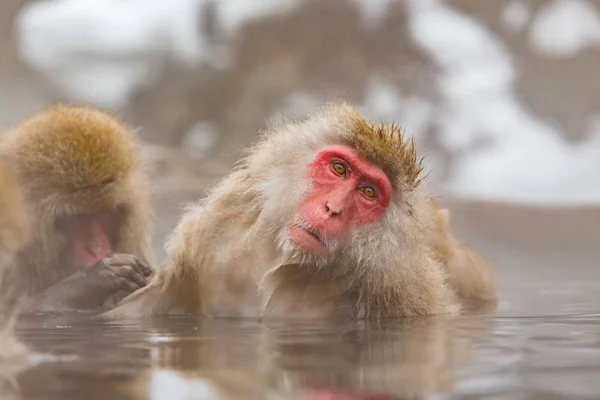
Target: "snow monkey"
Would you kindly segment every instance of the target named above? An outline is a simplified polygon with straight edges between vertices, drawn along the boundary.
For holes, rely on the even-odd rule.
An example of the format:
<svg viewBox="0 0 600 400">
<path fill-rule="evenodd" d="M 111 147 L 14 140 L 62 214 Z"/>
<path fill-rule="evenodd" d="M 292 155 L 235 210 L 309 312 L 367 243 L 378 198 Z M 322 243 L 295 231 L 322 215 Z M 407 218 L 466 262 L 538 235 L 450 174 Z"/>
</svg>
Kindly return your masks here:
<svg viewBox="0 0 600 400">
<path fill-rule="evenodd" d="M 149 186 L 139 158 L 134 133 L 114 117 L 98 110 L 86 107 L 58 105 L 35 114 L 20 122 L 2 137 L 0 144 L 0 158 L 12 172 L 21 189 L 31 222 L 31 236 L 27 244 L 16 256 L 9 281 L 3 282 L 1 290 L 6 292 L 8 284 L 16 292 L 30 296 L 24 311 L 102 310 L 105 302 L 119 300 L 147 283 L 154 262 L 151 244 Z"/>
<path fill-rule="evenodd" d="M 422 187 L 422 160 L 418 159 L 413 140 L 406 139 L 396 125 L 373 124 L 347 104 L 330 104 L 302 121 L 285 121 L 279 126 L 266 132 L 239 165 L 203 201 L 191 206 L 183 216 L 166 246 L 168 263 L 146 287 L 128 296 L 114 309 L 103 315 L 146 315 L 181 312 L 211 316 L 298 316 L 401 317 L 456 313 L 461 309 L 460 295 L 464 293 L 486 301 L 496 299 L 488 265 L 477 257 L 467 257 L 472 251 L 454 241 L 449 232 L 446 213 Z M 467 264 L 458 266 L 458 258 Z"/>
<path fill-rule="evenodd" d="M 12 176 L 4 165 L 0 164 L 0 282 L 2 286 L 2 292 L 0 292 L 0 370 L 8 372 L 19 361 L 29 353 L 26 346 L 18 340 L 14 333 L 13 318 L 18 310 L 11 305 L 10 297 L 20 295 L 13 286 L 3 284 L 11 282 L 10 267 L 17 252 L 26 245 L 30 232 L 29 220 L 22 195 Z"/>
<path fill-rule="evenodd" d="M 30 223 L 25 206 L 22 194 L 7 168 L 0 162 L 0 277 L 9 270 L 15 255 L 19 250 L 25 246 L 30 234 Z M 5 294 L 4 290 L 0 298 Z"/>
</svg>

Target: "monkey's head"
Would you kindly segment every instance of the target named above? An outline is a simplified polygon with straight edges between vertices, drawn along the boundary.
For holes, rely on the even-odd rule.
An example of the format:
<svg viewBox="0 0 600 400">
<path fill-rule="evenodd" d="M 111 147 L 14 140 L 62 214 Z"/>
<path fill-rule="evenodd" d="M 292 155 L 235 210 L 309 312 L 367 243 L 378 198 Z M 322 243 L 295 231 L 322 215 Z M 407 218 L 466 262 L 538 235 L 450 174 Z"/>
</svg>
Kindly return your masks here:
<svg viewBox="0 0 600 400">
<path fill-rule="evenodd" d="M 278 239 L 280 250 L 290 255 L 291 261 L 325 265 L 332 261 L 348 260 L 353 266 L 367 255 L 379 254 L 378 263 L 396 254 L 403 234 L 418 235 L 417 231 L 408 233 L 410 228 L 414 197 L 420 195 L 415 190 L 421 181 L 422 164 L 417 158 L 413 140 L 406 140 L 396 126 L 376 125 L 368 121 L 350 106 L 343 104 L 327 107 L 303 121 L 295 122 L 287 121 L 266 136 L 254 149 L 247 161 L 250 170 L 260 171 L 257 189 L 263 202 L 261 216 L 272 224 L 276 221 L 285 221 L 279 226 Z"/>
<path fill-rule="evenodd" d="M 125 216 L 133 206 L 140 185 L 134 182 L 143 179 L 137 171 L 138 162 L 133 133 L 117 119 L 103 112 L 86 107 L 70 106 L 57 106 L 31 116 L 20 123 L 8 133 L 2 146 L 2 154 L 12 168 L 21 185 L 34 225 L 34 246 L 44 247 L 46 255 L 51 255 L 59 246 L 72 263 L 86 266 L 92 264 L 110 253 L 124 222 Z M 42 243 L 52 237 L 53 244 Z"/>
</svg>

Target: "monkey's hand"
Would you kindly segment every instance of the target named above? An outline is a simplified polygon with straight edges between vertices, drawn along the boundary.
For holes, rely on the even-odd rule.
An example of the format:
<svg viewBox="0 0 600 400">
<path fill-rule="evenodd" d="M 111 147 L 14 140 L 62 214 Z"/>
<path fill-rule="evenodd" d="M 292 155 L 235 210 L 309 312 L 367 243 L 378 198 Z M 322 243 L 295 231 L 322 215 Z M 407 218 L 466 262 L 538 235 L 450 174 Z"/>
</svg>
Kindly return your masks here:
<svg viewBox="0 0 600 400">
<path fill-rule="evenodd" d="M 135 256 L 126 254 L 117 254 L 101 260 L 93 266 L 68 277 L 30 299 L 26 307 L 26 311 L 31 312 L 60 311 L 91 310 L 101 309 L 110 298 L 113 302 L 147 285 L 153 272 L 149 266 Z"/>
</svg>

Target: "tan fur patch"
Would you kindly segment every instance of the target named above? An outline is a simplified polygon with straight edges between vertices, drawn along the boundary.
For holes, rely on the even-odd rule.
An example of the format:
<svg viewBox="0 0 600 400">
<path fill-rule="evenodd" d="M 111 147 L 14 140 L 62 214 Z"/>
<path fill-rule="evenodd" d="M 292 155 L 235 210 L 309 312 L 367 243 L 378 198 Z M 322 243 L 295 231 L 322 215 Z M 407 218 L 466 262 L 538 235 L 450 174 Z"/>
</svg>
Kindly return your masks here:
<svg viewBox="0 0 600 400">
<path fill-rule="evenodd" d="M 98 192 L 112 183 L 121 183 L 130 173 L 136 161 L 136 155 L 132 142 L 132 133 L 117 119 L 105 113 L 85 107 L 59 106 L 34 115 L 17 125 L 5 138 L 13 154 L 8 156 L 16 160 L 12 165 L 18 165 L 17 173 L 21 181 L 28 182 L 29 189 L 32 193 L 77 193 L 83 197 L 87 191 L 92 199 L 102 194 Z"/>
<path fill-rule="evenodd" d="M 394 124 L 387 126 L 383 123 L 375 125 L 358 114 L 352 118 L 354 127 L 353 136 L 353 143 L 359 155 L 380 167 L 388 176 L 393 186 L 401 185 L 403 189 L 412 189 L 419 185 L 422 180 L 421 174 L 423 169 L 422 159 L 418 160 L 413 138 L 406 140 L 400 129 Z"/>
</svg>

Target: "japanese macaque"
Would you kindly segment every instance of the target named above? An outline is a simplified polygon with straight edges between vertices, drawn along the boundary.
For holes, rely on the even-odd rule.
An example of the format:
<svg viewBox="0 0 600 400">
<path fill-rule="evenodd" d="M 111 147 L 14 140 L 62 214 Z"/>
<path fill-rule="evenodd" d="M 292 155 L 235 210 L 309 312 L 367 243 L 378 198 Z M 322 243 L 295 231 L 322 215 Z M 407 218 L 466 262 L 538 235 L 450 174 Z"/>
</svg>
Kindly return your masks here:
<svg viewBox="0 0 600 400">
<path fill-rule="evenodd" d="M 151 246 L 149 188 L 147 178 L 139 158 L 133 132 L 114 117 L 94 109 L 76 106 L 56 106 L 31 116 L 18 124 L 3 137 L 0 143 L 0 157 L 11 171 L 22 191 L 31 222 L 31 236 L 25 247 L 19 251 L 11 268 L 11 280 L 2 283 L 1 291 L 9 290 L 29 297 L 22 311 L 102 310 L 106 304 L 115 303 L 128 294 L 144 286 L 152 273 L 153 251 Z"/>
<path fill-rule="evenodd" d="M 30 234 L 29 220 L 22 195 L 12 176 L 4 165 L 0 164 L 0 283 L 3 287 L 0 297 L 0 306 L 2 313 L 2 322 L 0 329 L 0 346 L 3 350 L 0 354 L 0 358 L 6 355 L 8 350 L 14 346 L 4 346 L 11 336 L 12 332 L 9 327 L 10 323 L 10 315 L 14 310 L 10 303 L 9 298 L 20 295 L 11 284 L 11 265 L 14 261 L 16 253 L 25 246 Z"/>
<path fill-rule="evenodd" d="M 17 252 L 26 245 L 30 234 L 30 230 L 29 219 L 22 195 L 13 178 L 6 167 L 0 163 L 0 277 L 4 278 L 10 270 L 10 265 L 14 262 L 14 258 Z M 0 294 L 0 300 L 5 296 L 7 291 L 3 290 Z M 11 287 L 6 290 L 12 290 Z M 0 302 L 1 305 L 6 303 Z"/>
<path fill-rule="evenodd" d="M 16 297 L 20 295 L 10 284 L 12 279 L 10 266 L 19 250 L 25 246 L 30 234 L 29 220 L 21 192 L 6 167 L 0 163 L 0 283 L 4 289 L 0 293 L 0 397 L 6 398 L 11 390 L 11 382 L 14 374 L 27 366 L 27 358 L 30 353 L 28 347 L 15 336 L 14 324 L 19 310 L 8 300 L 12 297 Z"/>
<path fill-rule="evenodd" d="M 348 104 L 329 105 L 303 121 L 285 121 L 278 127 L 267 132 L 251 150 L 239 167 L 223 180 L 207 197 L 187 211 L 167 244 L 168 265 L 146 287 L 124 299 L 121 304 L 104 315 L 157 314 L 181 312 L 211 316 L 300 316 L 401 317 L 456 313 L 461 310 L 461 295 L 487 300 L 496 298 L 487 265 L 465 247 L 456 243 L 450 234 L 445 213 L 422 187 L 422 161 L 418 159 L 413 140 L 407 140 L 395 125 L 372 124 Z"/>
</svg>

